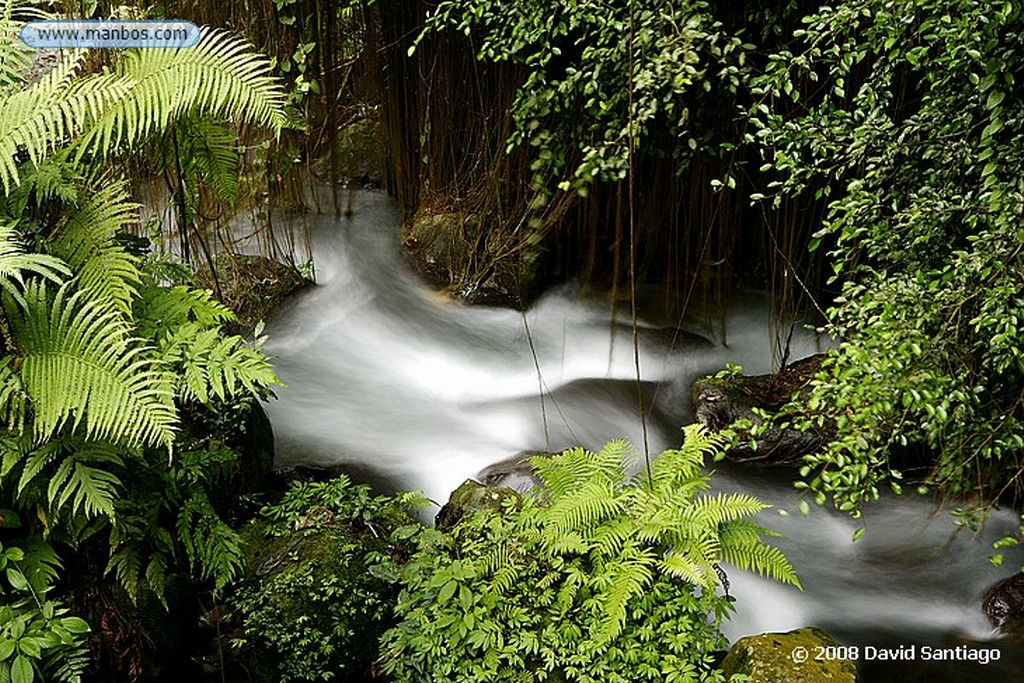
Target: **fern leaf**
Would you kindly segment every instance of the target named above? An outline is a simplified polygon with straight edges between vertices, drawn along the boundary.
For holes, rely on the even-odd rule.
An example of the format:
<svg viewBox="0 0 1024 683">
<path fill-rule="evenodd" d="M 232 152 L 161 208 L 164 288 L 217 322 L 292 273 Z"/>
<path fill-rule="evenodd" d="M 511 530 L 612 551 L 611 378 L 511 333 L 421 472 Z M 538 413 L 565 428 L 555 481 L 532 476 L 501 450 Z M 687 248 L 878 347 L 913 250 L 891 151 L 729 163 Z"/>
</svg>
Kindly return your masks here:
<svg viewBox="0 0 1024 683">
<path fill-rule="evenodd" d="M 100 74 L 84 78 L 78 77 L 77 71 L 85 54 L 75 50 L 39 81 L 30 86 L 7 95 L 0 93 L 0 183 L 6 195 L 20 180 L 16 159 L 19 152 L 24 152 L 32 162 L 38 164 L 52 151 L 76 134 L 83 122 L 93 119 L 119 99 L 123 99 L 129 91 L 129 82 L 113 74 Z"/>
<path fill-rule="evenodd" d="M 665 572 L 695 585 L 706 587 L 713 587 L 718 578 L 710 564 L 697 560 L 689 554 L 672 552 L 666 554 L 664 558 L 658 562 L 659 567 Z"/>
<path fill-rule="evenodd" d="M 222 323 L 238 320 L 232 311 L 212 297 L 210 292 L 182 285 L 167 287 L 146 284 L 140 290 L 135 315 L 140 334 L 147 338 L 159 339 L 175 332 L 178 328 L 191 322 L 195 322 L 202 328 L 216 327 Z"/>
<path fill-rule="evenodd" d="M 79 292 L 69 297 L 67 283 L 60 288 L 51 303 L 44 283 L 28 283 L 25 293 L 26 306 L 20 311 L 8 305 L 8 315 L 24 356 L 21 376 L 35 410 L 34 428 L 38 439 L 46 438 L 70 423 L 72 430 L 83 424 L 86 437 L 131 445 L 162 444 L 170 448 L 173 442 L 176 418 L 170 381 L 129 337 L 127 325 L 117 312 L 87 299 Z"/>
<path fill-rule="evenodd" d="M 24 285 L 23 271 L 33 273 L 55 282 L 60 282 L 63 276 L 70 274 L 70 270 L 60 260 L 47 255 L 34 253 L 26 254 L 14 226 L 0 222 L 0 288 L 24 307 L 25 302 L 20 289 L 17 285 Z"/>
<path fill-rule="evenodd" d="M 582 484 L 572 492 L 553 500 L 545 515 L 545 528 L 563 532 L 586 530 L 592 528 L 603 520 L 613 517 L 623 511 L 623 505 L 612 481 L 605 479 L 596 479 Z"/>
<path fill-rule="evenodd" d="M 109 107 L 89 126 L 89 130 L 78 142 L 79 154 L 105 154 L 114 149 L 135 144 L 158 131 L 167 130 L 172 122 L 191 111 L 227 117 L 233 121 L 254 123 L 279 131 L 286 123 L 283 109 L 285 97 L 276 79 L 271 76 L 269 62 L 249 49 L 247 44 L 220 31 L 204 30 L 199 43 L 191 48 L 155 50 L 130 50 L 126 52 L 121 72 L 129 86 L 125 94 Z"/>
<path fill-rule="evenodd" d="M 242 550 L 243 542 L 239 534 L 226 525 L 215 512 L 204 492 L 197 490 L 183 506 L 179 514 L 176 527 L 190 561 L 197 568 L 202 577 L 214 580 L 216 592 L 220 590 L 236 577 L 243 564 Z"/>
<path fill-rule="evenodd" d="M 605 567 L 610 570 L 611 584 L 604 593 L 602 601 L 603 616 L 593 637 L 598 647 L 617 637 L 625 626 L 627 615 L 627 606 L 630 600 L 641 594 L 646 586 L 650 584 L 652 577 L 651 567 L 653 560 L 648 551 L 643 551 L 637 557 L 611 563 Z"/>
<path fill-rule="evenodd" d="M 778 548 L 761 543 L 753 546 L 743 546 L 731 545 L 722 547 L 722 559 L 741 569 L 751 570 L 761 575 L 781 582 L 790 584 L 802 589 L 798 578 L 792 566 Z"/>
<path fill-rule="evenodd" d="M 120 479 L 114 474 L 89 464 L 98 462 L 121 465 L 120 457 L 98 444 L 91 445 L 66 457 L 51 480 L 48 489 L 48 498 L 56 513 L 65 508 L 69 502 L 72 515 L 83 514 L 87 517 L 94 517 L 102 514 L 112 520 L 115 516 L 115 505 L 121 485 Z"/>
<path fill-rule="evenodd" d="M 57 458 L 61 446 L 59 442 L 51 442 L 44 445 L 32 452 L 26 457 L 24 466 L 16 488 L 16 493 L 20 496 L 28 486 L 43 469 Z"/>
<path fill-rule="evenodd" d="M 99 300 L 116 308 L 126 315 L 131 311 L 132 300 L 137 294 L 136 288 L 141 282 L 135 258 L 128 254 L 114 239 L 115 234 L 137 220 L 138 205 L 129 201 L 124 182 L 112 182 L 95 192 L 83 203 L 72 210 L 58 232 L 52 246 L 52 253 L 70 265 L 78 280 L 78 289 L 87 293 L 90 299 Z"/>
<path fill-rule="evenodd" d="M 20 376 L 13 369 L 14 359 L 11 355 L 0 359 L 0 421 L 6 422 L 8 430 L 17 435 L 23 433 L 26 418 L 27 398 Z M 0 472 L 0 477 L 7 472 L 5 471 Z"/>
<path fill-rule="evenodd" d="M 134 604 L 140 595 L 142 559 L 138 546 L 128 542 L 112 552 L 104 573 L 109 574 L 113 573 L 116 579 L 126 591 Z"/>
<path fill-rule="evenodd" d="M 715 527 L 725 521 L 753 515 L 769 507 L 750 495 L 735 493 L 731 494 L 720 493 L 716 495 L 699 497 L 694 500 L 689 513 L 706 525 Z"/>
<path fill-rule="evenodd" d="M 281 383 L 276 377 L 268 360 L 261 354 L 245 345 L 245 340 L 239 336 L 222 337 L 218 329 L 204 329 L 195 322 L 180 327 L 161 341 L 161 356 L 164 363 L 180 368 L 178 389 L 182 397 L 206 403 L 213 398 L 224 400 L 236 395 L 243 389 L 257 394 L 262 388 Z"/>
</svg>

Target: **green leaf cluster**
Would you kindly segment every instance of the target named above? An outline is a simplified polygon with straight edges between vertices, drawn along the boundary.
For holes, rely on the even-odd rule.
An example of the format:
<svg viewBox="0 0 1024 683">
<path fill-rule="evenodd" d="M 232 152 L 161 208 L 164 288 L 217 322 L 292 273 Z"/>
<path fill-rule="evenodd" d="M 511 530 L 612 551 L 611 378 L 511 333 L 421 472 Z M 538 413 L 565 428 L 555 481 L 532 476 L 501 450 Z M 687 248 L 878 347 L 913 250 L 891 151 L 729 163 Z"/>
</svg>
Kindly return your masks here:
<svg viewBox="0 0 1024 683">
<path fill-rule="evenodd" d="M 829 203 L 827 215 L 811 246 L 829 249 L 834 279 L 841 292 L 827 312 L 825 331 L 838 341 L 807 392 L 782 412 L 797 425 L 835 433 L 824 450 L 808 455 L 801 486 L 851 512 L 888 486 L 899 492 L 903 470 L 892 458 L 893 449 L 924 448 L 934 459 L 924 483 L 954 496 L 1021 497 L 1020 470 L 1024 448 L 1024 346 L 1021 326 L 1024 315 L 1024 188 L 1019 184 L 1024 163 L 1024 100 L 1016 80 L 1024 66 L 1017 38 L 1024 29 L 1024 12 L 1018 3 L 940 0 L 838 2 L 805 18 L 796 49 L 773 55 L 757 88 L 758 102 L 747 112 L 763 150 L 765 166 L 778 172 L 774 198 L 812 192 Z"/>
<path fill-rule="evenodd" d="M 403 621 L 383 637 L 383 667 L 396 681 L 439 683 L 445 681 L 703 681 L 722 680 L 712 665 L 713 652 L 727 644 L 718 627 L 731 610 L 731 598 L 717 593 L 717 562 L 725 561 L 798 586 L 792 568 L 778 550 L 763 543 L 764 530 L 749 518 L 766 506 L 741 494 L 706 494 L 710 478 L 701 471 L 705 458 L 722 446 L 719 440 L 691 425 L 682 448 L 663 452 L 648 468 L 631 477 L 626 474 L 636 461 L 625 442 L 612 442 L 596 453 L 576 448 L 550 458 L 532 460 L 543 486 L 506 504 L 502 512 L 480 511 L 465 517 L 449 535 L 429 531 L 421 535 L 419 552 L 403 571 L 403 588 L 397 608 Z"/>
<path fill-rule="evenodd" d="M 0 680 L 16 683 L 31 683 L 35 681 L 58 681 L 62 683 L 79 683 L 87 661 L 85 647 L 81 636 L 90 630 L 89 625 L 81 618 L 69 615 L 69 610 L 48 596 L 53 578 L 59 564 L 52 548 L 37 540 L 21 546 L 0 544 L 0 596 Z M 6 526 L 19 526 L 10 511 L 4 511 Z"/>
<path fill-rule="evenodd" d="M 393 610 L 398 591 L 399 566 L 411 554 L 420 526 L 408 513 L 418 499 L 414 496 L 373 496 L 366 485 L 352 485 L 346 476 L 325 482 L 299 484 L 288 491 L 280 502 L 265 507 L 245 531 L 250 557 L 244 579 L 238 582 L 230 602 L 242 634 L 231 642 L 245 657 L 248 667 L 258 671 L 257 680 L 271 682 L 348 680 L 367 675 L 377 655 L 377 639 L 395 620 Z"/>
<path fill-rule="evenodd" d="M 541 192 L 538 207 L 545 204 L 550 184 L 585 196 L 595 182 L 625 180 L 632 156 L 639 148 L 656 155 L 670 148 L 686 154 L 702 145 L 704 134 L 691 125 L 708 92 L 720 97 L 737 93 L 744 75 L 747 51 L 752 48 L 715 21 L 711 4 L 700 0 L 636 2 L 605 0 L 584 3 L 562 0 L 552 3 L 517 0 L 511 2 L 443 0 L 430 12 L 423 35 L 455 28 L 472 37 L 480 61 L 520 65 L 526 75 L 510 111 L 514 128 L 507 145 L 533 147 L 532 185 Z M 679 146 L 666 140 L 686 141 Z"/>
</svg>

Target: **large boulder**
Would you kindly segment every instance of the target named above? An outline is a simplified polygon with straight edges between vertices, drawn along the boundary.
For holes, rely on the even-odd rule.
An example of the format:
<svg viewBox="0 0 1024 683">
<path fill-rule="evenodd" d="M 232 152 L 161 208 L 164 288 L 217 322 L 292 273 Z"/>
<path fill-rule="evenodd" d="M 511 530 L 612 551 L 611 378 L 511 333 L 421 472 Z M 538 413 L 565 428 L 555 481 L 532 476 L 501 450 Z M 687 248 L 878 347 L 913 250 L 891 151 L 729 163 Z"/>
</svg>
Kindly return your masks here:
<svg viewBox="0 0 1024 683">
<path fill-rule="evenodd" d="M 721 431 L 739 420 L 747 420 L 756 425 L 762 423 L 754 408 L 770 412 L 776 411 L 796 394 L 804 390 L 819 367 L 824 356 L 819 354 L 795 362 L 773 374 L 753 376 L 738 375 L 719 378 L 710 377 L 695 381 L 691 391 L 692 408 L 695 420 L 713 432 Z M 825 436 L 812 431 L 806 432 L 788 429 L 771 429 L 753 439 L 743 433 L 738 443 L 729 452 L 730 459 L 746 462 L 756 462 L 773 465 L 800 465 L 804 454 L 815 451 L 823 445 Z"/>
<path fill-rule="evenodd" d="M 523 309 L 540 294 L 539 269 L 536 261 L 524 258 L 518 253 L 495 259 L 489 240 L 489 232 L 478 214 L 461 211 L 440 210 L 425 206 L 403 225 L 403 243 L 413 268 L 428 285 L 469 304 L 488 306 Z"/>
<path fill-rule="evenodd" d="M 984 594 L 983 601 L 983 609 L 991 624 L 1003 634 L 1019 640 L 1024 640 L 1024 571 L 997 583 Z"/>
<path fill-rule="evenodd" d="M 856 683 L 856 664 L 853 660 L 828 657 L 815 657 L 824 648 L 841 648 L 840 643 L 824 631 L 814 628 L 803 628 L 786 633 L 769 633 L 746 637 L 737 641 L 728 652 L 722 664 L 722 669 L 727 679 L 736 673 L 748 675 L 748 683 Z M 837 654 L 842 650 L 831 650 Z"/>
</svg>

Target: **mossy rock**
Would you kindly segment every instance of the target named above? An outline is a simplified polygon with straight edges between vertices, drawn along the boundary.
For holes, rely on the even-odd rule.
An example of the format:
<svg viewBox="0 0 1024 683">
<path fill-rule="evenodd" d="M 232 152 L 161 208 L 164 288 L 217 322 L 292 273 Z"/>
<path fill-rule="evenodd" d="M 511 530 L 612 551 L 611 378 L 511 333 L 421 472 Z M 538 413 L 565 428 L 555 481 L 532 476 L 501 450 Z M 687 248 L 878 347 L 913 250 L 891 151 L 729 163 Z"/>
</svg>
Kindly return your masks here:
<svg viewBox="0 0 1024 683">
<path fill-rule="evenodd" d="M 1019 641 L 1024 641 L 1024 572 L 1020 572 L 997 583 L 988 590 L 983 597 L 983 609 L 993 627 L 999 630 L 1001 634 Z"/>
<path fill-rule="evenodd" d="M 511 488 L 501 487 L 490 487 L 468 478 L 452 493 L 448 501 L 441 509 L 435 517 L 435 528 L 441 531 L 448 531 L 452 529 L 468 514 L 480 510 L 500 511 L 503 503 L 506 499 L 518 497 L 518 493 Z"/>
<path fill-rule="evenodd" d="M 742 638 L 733 645 L 722 664 L 722 669 L 727 679 L 735 674 L 749 675 L 749 683 L 856 683 L 856 665 L 854 661 L 845 659 L 824 659 L 818 660 L 814 657 L 822 647 L 837 647 L 841 644 L 824 631 L 814 628 L 804 628 L 786 633 L 768 633 Z"/>
<path fill-rule="evenodd" d="M 237 325 L 224 328 L 229 332 L 247 334 L 290 294 L 311 283 L 298 269 L 265 257 L 221 252 L 212 256 L 212 270 L 209 263 L 201 264 L 196 273 L 196 278 L 200 285 L 212 291 L 215 297 L 234 312 L 240 321 Z"/>
<path fill-rule="evenodd" d="M 751 376 L 742 375 L 704 378 L 694 382 L 691 391 L 691 405 L 695 421 L 714 433 L 726 428 L 738 420 L 748 420 L 754 425 L 762 422 L 753 409 L 775 412 L 795 395 L 806 389 L 815 372 L 819 369 L 823 356 L 816 355 L 795 362 L 774 374 Z M 775 465 L 797 466 L 802 464 L 804 454 L 818 450 L 828 435 L 810 431 L 805 432 L 788 429 L 770 429 L 759 435 L 752 446 L 752 439 L 741 434 L 741 440 L 729 450 L 730 460 Z"/>
</svg>

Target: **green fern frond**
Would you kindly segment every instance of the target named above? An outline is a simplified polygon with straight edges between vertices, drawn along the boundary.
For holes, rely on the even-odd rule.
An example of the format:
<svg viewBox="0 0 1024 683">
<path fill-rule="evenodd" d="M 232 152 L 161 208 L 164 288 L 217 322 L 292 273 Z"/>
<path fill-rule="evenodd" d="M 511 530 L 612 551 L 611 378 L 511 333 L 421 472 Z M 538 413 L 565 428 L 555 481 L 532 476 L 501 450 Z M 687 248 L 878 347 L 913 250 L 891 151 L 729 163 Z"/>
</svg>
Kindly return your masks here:
<svg viewBox="0 0 1024 683">
<path fill-rule="evenodd" d="M 25 391 L 20 376 L 13 368 L 15 361 L 14 356 L 7 356 L 0 359 L 0 421 L 6 424 L 8 430 L 15 434 L 21 434 L 24 430 L 27 412 L 28 396 Z"/>
<path fill-rule="evenodd" d="M 115 515 L 115 505 L 121 485 L 121 478 L 101 467 L 92 466 L 96 464 L 120 467 L 123 463 L 117 450 L 108 444 L 100 442 L 88 442 L 66 456 L 50 479 L 47 490 L 47 499 L 55 515 L 67 509 L 72 516 L 83 515 L 88 518 L 103 515 L 112 520 Z"/>
<path fill-rule="evenodd" d="M 752 496 L 738 493 L 726 494 L 721 492 L 715 495 L 698 497 L 694 499 L 689 513 L 694 518 L 709 526 L 714 527 L 726 521 L 754 515 L 769 507 Z"/>
<path fill-rule="evenodd" d="M 270 364 L 263 355 L 245 345 L 245 340 L 239 336 L 223 337 L 218 329 L 204 329 L 197 323 L 190 323 L 179 327 L 161 340 L 160 350 L 162 362 L 180 369 L 178 387 L 179 394 L 187 400 L 196 400 L 206 403 L 215 398 L 223 401 L 243 390 L 254 393 L 279 382 Z"/>
<path fill-rule="evenodd" d="M 74 51 L 32 86 L 7 94 L 0 93 L 0 185 L 6 195 L 20 180 L 17 161 L 18 152 L 24 152 L 32 162 L 38 165 L 50 152 L 66 143 L 77 133 L 84 122 L 94 119 L 129 93 L 129 82 L 115 75 L 107 73 L 81 78 L 77 74 L 85 53 Z"/>
<path fill-rule="evenodd" d="M 667 573 L 695 585 L 707 588 L 713 587 L 717 580 L 717 575 L 710 564 L 688 554 L 671 552 L 665 555 L 663 559 L 658 561 L 658 566 Z"/>
<path fill-rule="evenodd" d="M 603 614 L 596 631 L 592 636 L 596 645 L 600 646 L 612 640 L 622 632 L 627 619 L 627 606 L 630 600 L 640 595 L 653 579 L 651 568 L 655 563 L 651 551 L 645 548 L 637 557 L 609 563 L 605 568 L 611 581 L 609 588 L 604 592 L 601 603 Z"/>
<path fill-rule="evenodd" d="M 635 458 L 630 444 L 622 439 L 608 443 L 596 453 L 577 447 L 552 456 L 537 456 L 529 460 L 542 484 L 544 492 L 552 497 L 557 498 L 575 491 L 579 486 L 598 479 L 610 481 L 616 486 L 621 486 L 625 481 L 624 470 L 630 467 Z"/>
<path fill-rule="evenodd" d="M 198 569 L 201 577 L 214 580 L 216 592 L 220 590 L 236 577 L 243 564 L 243 542 L 241 536 L 225 524 L 216 513 L 205 494 L 197 490 L 192 497 L 183 505 L 178 517 L 176 528 L 191 563 Z"/>
<path fill-rule="evenodd" d="M 25 302 L 19 286 L 25 283 L 23 272 L 33 273 L 55 282 L 60 282 L 63 276 L 70 275 L 70 270 L 59 260 L 47 255 L 35 253 L 25 253 L 14 225 L 0 223 L 0 288 L 24 307 Z"/>
<path fill-rule="evenodd" d="M 735 519 L 721 524 L 719 528 L 719 536 L 723 546 L 738 548 L 755 546 L 761 543 L 763 536 L 778 536 L 778 534 L 762 527 L 750 519 Z"/>
<path fill-rule="evenodd" d="M 23 468 L 16 489 L 16 494 L 20 497 L 32 482 L 49 464 L 57 459 L 62 448 L 62 444 L 58 441 L 51 441 L 30 452 L 25 454 Z"/>
<path fill-rule="evenodd" d="M 199 42 L 195 47 L 178 49 L 143 49 L 127 51 L 120 71 L 128 86 L 127 91 L 88 126 L 88 130 L 76 144 L 79 156 L 101 154 L 138 143 L 158 131 L 167 130 L 171 123 L 186 113 L 195 112 L 224 116 L 236 122 L 249 122 L 268 127 L 277 132 L 285 125 L 284 104 L 285 96 L 276 79 L 270 75 L 269 60 L 253 52 L 247 43 L 218 30 L 204 30 Z"/>
<path fill-rule="evenodd" d="M 146 338 L 160 340 L 172 334 L 182 326 L 194 322 L 204 328 L 217 327 L 223 323 L 238 320 L 233 312 L 214 298 L 208 291 L 182 285 L 167 288 L 148 281 L 150 277 L 144 277 L 144 283 L 139 292 L 139 298 L 136 303 L 135 318 L 139 334 Z"/>
<path fill-rule="evenodd" d="M 237 197 L 240 160 L 238 150 L 238 138 L 235 130 L 221 121 L 210 117 L 200 117 L 195 120 L 186 119 L 177 129 L 182 140 L 180 155 L 189 164 L 184 170 L 186 175 L 193 174 L 210 186 L 222 202 L 232 206 Z"/>
<path fill-rule="evenodd" d="M 598 526 L 590 536 L 590 545 L 597 552 L 606 557 L 614 556 L 620 553 L 627 542 L 637 537 L 638 527 L 636 519 L 631 515 L 623 515 Z"/>
<path fill-rule="evenodd" d="M 167 564 L 168 560 L 167 555 L 160 553 L 153 553 L 150 558 L 145 573 L 146 582 L 166 610 L 168 605 L 164 588 L 167 578 Z"/>
<path fill-rule="evenodd" d="M 573 491 L 552 499 L 551 504 L 544 514 L 545 527 L 560 532 L 568 532 L 588 529 L 607 519 L 614 517 L 624 511 L 623 504 L 613 480 L 598 477 L 581 483 Z"/>
<path fill-rule="evenodd" d="M 127 253 L 114 239 L 115 234 L 138 220 L 138 205 L 129 201 L 127 189 L 123 182 L 111 182 L 90 195 L 84 202 L 69 211 L 52 244 L 52 253 L 70 265 L 77 278 L 78 289 L 86 293 L 90 299 L 112 306 L 126 315 L 131 312 L 132 301 L 141 281 L 135 258 Z"/>
<path fill-rule="evenodd" d="M 25 287 L 25 308 L 7 307 L 13 330 L 23 354 L 21 376 L 35 411 L 34 427 L 37 438 L 45 439 L 69 423 L 73 431 L 83 424 L 86 437 L 131 445 L 161 444 L 170 449 L 173 443 L 176 419 L 170 381 L 129 337 L 129 328 L 118 312 L 86 298 L 79 292 L 69 296 L 69 285 L 62 286 L 51 301 L 44 283 L 31 282 Z"/>
<path fill-rule="evenodd" d="M 0 214 L 11 216 L 22 216 L 31 202 L 39 208 L 56 199 L 67 205 L 72 205 L 78 201 L 80 187 L 86 180 L 79 167 L 67 161 L 65 154 L 59 151 L 37 163 L 28 162 L 19 167 L 20 185 L 13 187 L 6 196 L 0 196 Z"/>
<path fill-rule="evenodd" d="M 141 551 L 137 545 L 130 543 L 126 543 L 117 548 L 112 550 L 104 573 L 108 575 L 113 573 L 119 584 L 125 589 L 132 601 L 136 602 L 140 594 L 141 582 L 142 560 Z"/>
<path fill-rule="evenodd" d="M 792 566 L 778 548 L 761 543 L 762 544 L 740 546 L 736 545 L 722 546 L 722 559 L 740 569 L 751 570 L 763 576 L 785 583 L 790 584 L 802 589 L 800 582 Z"/>
</svg>

